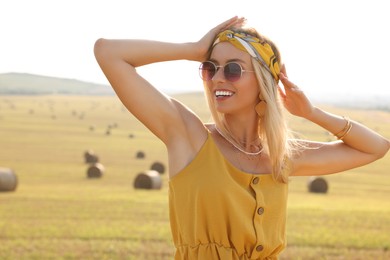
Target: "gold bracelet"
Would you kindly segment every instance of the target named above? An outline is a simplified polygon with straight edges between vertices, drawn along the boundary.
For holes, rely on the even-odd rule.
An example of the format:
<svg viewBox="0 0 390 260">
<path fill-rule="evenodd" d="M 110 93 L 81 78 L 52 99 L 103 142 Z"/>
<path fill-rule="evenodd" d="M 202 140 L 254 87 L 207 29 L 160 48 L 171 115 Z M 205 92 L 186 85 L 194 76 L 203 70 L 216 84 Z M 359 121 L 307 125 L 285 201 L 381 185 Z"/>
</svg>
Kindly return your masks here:
<svg viewBox="0 0 390 260">
<path fill-rule="evenodd" d="M 336 136 L 338 139 L 340 135 L 343 136 L 345 132 L 346 132 L 349 127 L 350 123 L 350 119 L 347 117 L 343 116 L 343 118 L 346 122 L 345 126 L 344 127 L 341 131 L 336 134 L 333 135 Z"/>
<path fill-rule="evenodd" d="M 351 131 L 352 127 L 352 124 L 349 120 L 349 126 L 345 133 L 340 137 L 338 137 L 339 140 L 343 140 L 346 135 Z"/>
<path fill-rule="evenodd" d="M 344 120 L 348 121 L 347 122 L 345 126 L 339 133 L 333 135 L 337 137 L 337 139 L 342 140 L 350 131 L 352 127 L 352 125 L 351 120 L 347 117 L 343 116 Z"/>
</svg>

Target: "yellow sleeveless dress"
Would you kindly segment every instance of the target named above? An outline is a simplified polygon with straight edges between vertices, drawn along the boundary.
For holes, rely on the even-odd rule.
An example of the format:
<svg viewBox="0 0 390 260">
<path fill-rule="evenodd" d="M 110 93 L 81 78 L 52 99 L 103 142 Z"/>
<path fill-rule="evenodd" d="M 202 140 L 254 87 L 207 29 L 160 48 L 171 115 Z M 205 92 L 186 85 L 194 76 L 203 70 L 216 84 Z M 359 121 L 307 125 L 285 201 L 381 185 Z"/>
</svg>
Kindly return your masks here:
<svg viewBox="0 0 390 260">
<path fill-rule="evenodd" d="M 240 171 L 221 154 L 209 132 L 207 140 L 193 161 L 177 175 L 169 180 L 169 199 L 171 228 L 173 240 L 176 248 L 175 260 L 209 260 L 220 259 L 227 260 L 238 259 L 242 260 L 253 259 L 277 259 L 280 252 L 285 248 L 286 242 L 285 231 L 288 185 L 274 180 L 271 174 L 261 175 L 250 174 Z"/>
</svg>

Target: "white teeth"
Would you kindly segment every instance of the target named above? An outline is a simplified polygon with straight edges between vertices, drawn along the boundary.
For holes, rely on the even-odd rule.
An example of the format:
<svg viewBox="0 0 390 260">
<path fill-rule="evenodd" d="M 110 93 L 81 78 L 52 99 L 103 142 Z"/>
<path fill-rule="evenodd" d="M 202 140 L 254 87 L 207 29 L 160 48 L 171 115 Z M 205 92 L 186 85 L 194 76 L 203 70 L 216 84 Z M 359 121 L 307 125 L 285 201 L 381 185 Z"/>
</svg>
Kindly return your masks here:
<svg viewBox="0 0 390 260">
<path fill-rule="evenodd" d="M 217 90 L 215 93 L 215 94 L 217 97 L 222 96 L 232 96 L 233 94 L 233 92 L 227 91 L 223 91 Z"/>
</svg>

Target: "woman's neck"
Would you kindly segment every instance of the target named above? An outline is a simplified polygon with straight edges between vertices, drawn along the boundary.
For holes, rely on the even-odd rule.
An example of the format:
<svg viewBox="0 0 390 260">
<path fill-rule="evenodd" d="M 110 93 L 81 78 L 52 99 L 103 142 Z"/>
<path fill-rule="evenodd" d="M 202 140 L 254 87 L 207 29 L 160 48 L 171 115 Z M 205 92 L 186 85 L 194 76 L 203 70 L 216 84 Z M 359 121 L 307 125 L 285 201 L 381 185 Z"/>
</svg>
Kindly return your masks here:
<svg viewBox="0 0 390 260">
<path fill-rule="evenodd" d="M 245 120 L 240 120 L 236 119 L 228 118 L 223 123 L 227 129 L 228 133 L 233 140 L 238 143 L 241 147 L 247 151 L 253 150 L 253 146 L 260 146 L 261 142 L 260 138 L 258 134 L 258 120 L 247 120 L 248 118 L 247 116 Z M 217 126 L 220 130 L 222 128 Z"/>
</svg>

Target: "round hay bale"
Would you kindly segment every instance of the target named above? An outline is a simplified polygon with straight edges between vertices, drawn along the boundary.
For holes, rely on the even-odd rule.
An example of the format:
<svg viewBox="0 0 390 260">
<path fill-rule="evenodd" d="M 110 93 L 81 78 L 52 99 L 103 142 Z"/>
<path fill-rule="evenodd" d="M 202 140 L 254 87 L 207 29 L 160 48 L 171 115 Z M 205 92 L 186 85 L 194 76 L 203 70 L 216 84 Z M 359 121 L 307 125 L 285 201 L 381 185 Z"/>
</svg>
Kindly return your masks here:
<svg viewBox="0 0 390 260">
<path fill-rule="evenodd" d="M 136 177 L 134 181 L 134 188 L 137 189 L 161 189 L 162 185 L 162 180 L 160 175 L 157 171 L 151 170 L 148 171 L 139 173 Z"/>
<path fill-rule="evenodd" d="M 154 170 L 161 174 L 165 173 L 165 166 L 160 162 L 154 162 L 151 166 L 151 168 L 149 169 Z"/>
<path fill-rule="evenodd" d="M 87 173 L 87 177 L 90 178 L 101 178 L 105 170 L 103 165 L 99 163 L 94 163 L 88 168 Z"/>
<path fill-rule="evenodd" d="M 136 158 L 138 159 L 142 159 L 145 158 L 145 153 L 142 151 L 138 151 L 136 154 Z"/>
<path fill-rule="evenodd" d="M 316 193 L 327 193 L 328 189 L 328 184 L 326 180 L 322 177 L 310 177 L 308 183 L 308 188 L 309 192 Z"/>
<path fill-rule="evenodd" d="M 85 163 L 95 163 L 99 162 L 99 157 L 91 150 L 87 150 L 84 154 Z"/>
<path fill-rule="evenodd" d="M 11 169 L 7 168 L 0 168 L 0 192 L 9 191 L 15 191 L 17 187 L 18 181 L 16 174 Z"/>
</svg>

